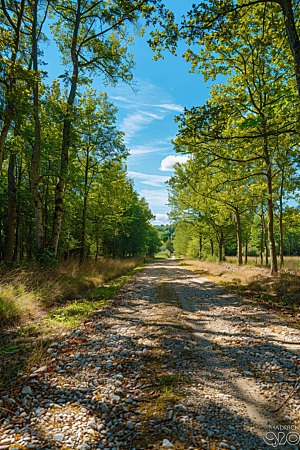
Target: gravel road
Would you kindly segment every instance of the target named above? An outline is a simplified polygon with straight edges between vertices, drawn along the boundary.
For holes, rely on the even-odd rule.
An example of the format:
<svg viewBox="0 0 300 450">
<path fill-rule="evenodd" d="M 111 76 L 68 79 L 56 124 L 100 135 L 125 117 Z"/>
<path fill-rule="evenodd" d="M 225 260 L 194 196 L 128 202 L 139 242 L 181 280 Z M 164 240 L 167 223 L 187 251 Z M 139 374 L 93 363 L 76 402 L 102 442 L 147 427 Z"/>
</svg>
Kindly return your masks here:
<svg viewBox="0 0 300 450">
<path fill-rule="evenodd" d="M 0 423 L 0 449 L 66 449 L 89 450 L 98 448 L 107 450 L 160 449 L 172 448 L 176 450 L 201 449 L 206 450 L 229 449 L 234 450 L 297 449 L 300 438 L 299 410 L 300 400 L 297 389 L 279 410 L 275 412 L 296 386 L 300 364 L 300 331 L 264 308 L 250 306 L 212 283 L 173 261 L 164 261 L 146 266 L 130 280 L 109 305 L 50 347 L 41 367 L 34 367 L 30 374 L 20 374 L 6 390 L 0 392 L 0 408 L 5 416 Z"/>
</svg>

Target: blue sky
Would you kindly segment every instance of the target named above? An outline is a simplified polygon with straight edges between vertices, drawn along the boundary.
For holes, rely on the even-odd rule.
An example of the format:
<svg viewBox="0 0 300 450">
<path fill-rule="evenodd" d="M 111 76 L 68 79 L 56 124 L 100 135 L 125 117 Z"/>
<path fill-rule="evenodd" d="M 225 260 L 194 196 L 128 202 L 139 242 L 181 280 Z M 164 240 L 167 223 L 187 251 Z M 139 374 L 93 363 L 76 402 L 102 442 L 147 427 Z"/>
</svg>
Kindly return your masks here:
<svg viewBox="0 0 300 450">
<path fill-rule="evenodd" d="M 164 60 L 153 61 L 153 54 L 147 43 L 147 32 L 144 37 L 136 37 L 132 51 L 135 55 L 136 67 L 134 71 L 134 79 L 137 83 L 138 91 L 136 95 L 129 86 L 121 83 L 115 87 L 108 86 L 104 87 L 101 78 L 94 78 L 94 87 L 108 93 L 109 100 L 113 101 L 118 108 L 117 116 L 119 129 L 125 132 L 125 142 L 130 151 L 130 155 L 127 161 L 128 174 L 134 181 L 135 188 L 148 202 L 153 213 L 156 217 L 154 224 L 168 224 L 167 213 L 167 189 L 165 182 L 173 173 L 173 164 L 177 161 L 182 161 L 185 157 L 175 154 L 171 142 L 177 131 L 177 125 L 174 121 L 174 116 L 182 112 L 184 107 L 188 108 L 204 103 L 209 94 L 208 84 L 204 84 L 202 75 L 188 74 L 189 66 L 180 55 L 180 50 L 177 57 L 164 53 Z M 58 77 L 63 71 L 59 66 L 59 58 L 55 44 L 51 43 L 45 51 L 46 60 L 51 61 L 45 69 L 48 71 L 50 80 Z M 192 1 L 168 0 L 164 3 L 179 17 L 191 7 Z"/>
</svg>

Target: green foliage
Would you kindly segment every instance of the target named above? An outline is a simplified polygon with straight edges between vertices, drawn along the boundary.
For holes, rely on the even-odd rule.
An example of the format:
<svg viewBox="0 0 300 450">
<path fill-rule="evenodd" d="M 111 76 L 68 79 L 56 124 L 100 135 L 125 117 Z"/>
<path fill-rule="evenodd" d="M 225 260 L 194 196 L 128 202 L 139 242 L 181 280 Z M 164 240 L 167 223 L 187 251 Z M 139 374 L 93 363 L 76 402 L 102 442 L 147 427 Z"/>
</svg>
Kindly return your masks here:
<svg viewBox="0 0 300 450">
<path fill-rule="evenodd" d="M 61 309 L 58 309 L 48 314 L 48 316 L 42 321 L 49 326 L 60 326 L 64 328 L 68 328 L 77 326 L 81 320 L 87 317 L 93 313 L 93 311 L 103 308 L 106 304 L 105 300 L 91 302 L 86 300 L 87 301 L 79 302 L 75 301 L 66 307 Z"/>
<path fill-rule="evenodd" d="M 0 297 L 0 325 L 3 326 L 10 324 L 10 325 L 18 321 L 21 315 L 20 311 L 17 308 L 12 299 L 10 296 L 6 296 L 6 293 L 1 292 Z"/>
</svg>

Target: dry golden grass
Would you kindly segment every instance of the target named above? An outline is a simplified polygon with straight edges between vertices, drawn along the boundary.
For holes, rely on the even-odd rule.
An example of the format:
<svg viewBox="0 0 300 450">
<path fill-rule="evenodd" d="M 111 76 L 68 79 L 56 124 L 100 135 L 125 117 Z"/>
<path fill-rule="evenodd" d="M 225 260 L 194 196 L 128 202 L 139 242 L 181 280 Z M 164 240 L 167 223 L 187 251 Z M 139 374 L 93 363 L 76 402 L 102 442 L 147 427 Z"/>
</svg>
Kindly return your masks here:
<svg viewBox="0 0 300 450">
<path fill-rule="evenodd" d="M 25 323 L 32 319 L 37 319 L 44 315 L 49 309 L 66 304 L 69 301 L 83 298 L 88 290 L 93 290 L 101 285 L 119 277 L 129 272 L 139 265 L 144 262 L 144 258 L 133 258 L 124 260 L 100 258 L 96 263 L 93 259 L 87 259 L 81 263 L 78 259 L 71 259 L 67 261 L 60 261 L 57 269 L 52 270 L 47 268 L 43 269 L 36 265 L 29 265 L 24 267 L 11 270 L 7 272 L 3 268 L 0 274 L 0 327 L 3 326 L 13 325 L 17 323 Z"/>
<path fill-rule="evenodd" d="M 294 314 L 300 310 L 300 279 L 296 270 L 292 270 L 293 267 L 297 267 L 297 262 L 300 261 L 299 257 L 291 257 L 287 258 L 287 270 L 283 270 L 274 276 L 270 276 L 270 270 L 266 267 L 261 268 L 250 264 L 246 266 L 238 266 L 229 262 L 228 259 L 233 259 L 226 256 L 226 261 L 218 264 L 205 261 L 186 260 L 181 264 L 190 266 L 188 268 L 198 275 L 203 276 L 229 290 L 251 300 L 264 303 L 274 307 L 292 311 Z"/>
<path fill-rule="evenodd" d="M 183 264 L 191 264 L 191 269 L 199 273 L 199 274 L 208 276 L 218 283 L 223 280 L 237 284 L 242 284 L 246 285 L 258 277 L 265 277 L 269 276 L 269 270 L 266 268 L 261 268 L 249 265 L 245 266 L 238 266 L 227 261 L 220 264 L 211 262 L 204 261 L 190 260 L 185 260 Z"/>
<path fill-rule="evenodd" d="M 294 273 L 298 275 L 300 274 L 300 257 L 298 256 L 285 256 L 284 259 L 284 267 L 280 270 L 283 271 L 289 271 Z M 270 268 L 270 263 L 266 267 L 265 260 L 265 256 L 264 258 L 264 262 L 263 266 L 261 266 L 260 261 L 260 257 L 248 257 L 248 262 L 246 267 L 256 268 L 258 267 L 265 268 L 266 270 Z M 235 265 L 237 265 L 237 257 L 233 256 L 226 256 L 226 262 Z M 280 266 L 280 261 L 277 257 L 278 267 Z"/>
</svg>

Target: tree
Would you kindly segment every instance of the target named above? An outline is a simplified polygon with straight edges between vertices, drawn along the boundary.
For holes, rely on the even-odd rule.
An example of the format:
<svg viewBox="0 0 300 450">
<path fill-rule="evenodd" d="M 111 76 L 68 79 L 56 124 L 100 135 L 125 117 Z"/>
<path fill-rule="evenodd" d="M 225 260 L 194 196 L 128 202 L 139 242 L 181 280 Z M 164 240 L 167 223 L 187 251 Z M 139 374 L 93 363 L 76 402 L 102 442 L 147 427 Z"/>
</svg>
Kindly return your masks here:
<svg viewBox="0 0 300 450">
<path fill-rule="evenodd" d="M 290 73 L 294 74 L 298 92 L 298 96 L 300 99 L 300 42 L 297 24 L 299 19 L 298 10 L 294 8 L 292 0 L 258 0 L 242 3 L 232 0 L 221 2 L 217 0 L 209 0 L 209 2 L 203 2 L 193 5 L 191 9 L 182 19 L 180 24 L 176 23 L 174 15 L 171 11 L 165 11 L 158 22 L 162 28 L 151 33 L 150 45 L 156 53 L 156 59 L 162 56 L 161 52 L 167 49 L 176 55 L 178 40 L 184 40 L 188 46 L 188 50 L 183 55 L 188 61 L 192 61 L 192 70 L 195 69 L 194 61 L 199 59 L 194 50 L 194 44 L 200 43 L 205 46 L 207 42 L 214 42 L 219 46 L 231 43 L 235 45 L 243 34 L 244 23 L 248 21 L 248 29 L 254 30 L 259 22 L 261 31 L 268 20 L 273 24 L 272 39 L 266 40 L 271 51 L 278 55 L 278 59 L 289 68 Z M 286 58 L 286 42 L 288 42 L 290 52 Z M 224 65 L 219 68 L 224 70 Z"/>
<path fill-rule="evenodd" d="M 53 218 L 53 223 L 51 247 L 56 255 L 57 253 L 63 210 L 63 203 L 65 184 L 68 168 L 70 142 L 75 100 L 79 85 L 87 82 L 86 74 L 92 75 L 103 75 L 105 83 L 115 84 L 120 80 L 130 83 L 132 79 L 131 71 L 133 67 L 132 54 L 128 54 L 126 44 L 133 39 L 128 35 L 126 25 L 137 26 L 137 20 L 140 15 L 149 18 L 153 9 L 153 1 L 145 1 L 137 2 L 130 0 L 119 2 L 95 2 L 91 0 L 85 1 L 55 0 L 51 6 L 56 15 L 56 21 L 52 28 L 63 58 L 63 63 L 67 66 L 71 66 L 71 75 L 67 70 L 63 77 L 69 88 L 65 117 L 63 123 L 63 135 L 61 147 L 61 161 L 59 177 L 55 190 L 55 212 Z"/>
</svg>

